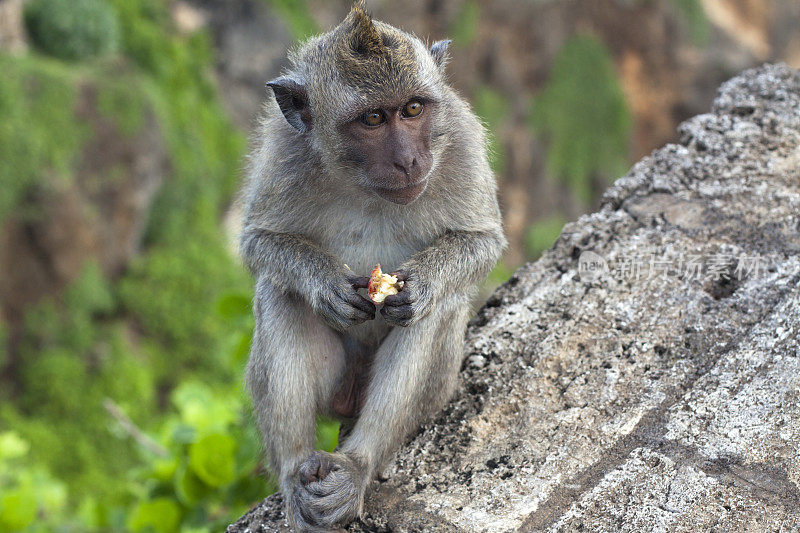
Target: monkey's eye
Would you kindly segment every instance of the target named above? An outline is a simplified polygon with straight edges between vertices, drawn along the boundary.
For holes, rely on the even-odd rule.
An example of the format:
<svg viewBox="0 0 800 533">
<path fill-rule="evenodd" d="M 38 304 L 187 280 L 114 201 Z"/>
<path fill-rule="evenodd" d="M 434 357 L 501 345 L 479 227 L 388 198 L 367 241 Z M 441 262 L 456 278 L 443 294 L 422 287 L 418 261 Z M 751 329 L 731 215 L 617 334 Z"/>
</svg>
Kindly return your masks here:
<svg viewBox="0 0 800 533">
<path fill-rule="evenodd" d="M 368 126 L 373 127 L 377 127 L 385 122 L 385 115 L 381 110 L 375 109 L 364 114 L 360 119 L 362 123 Z"/>
<path fill-rule="evenodd" d="M 412 100 L 405 104 L 402 110 L 402 117 L 415 117 L 421 114 L 423 110 L 423 104 L 418 100 Z"/>
</svg>

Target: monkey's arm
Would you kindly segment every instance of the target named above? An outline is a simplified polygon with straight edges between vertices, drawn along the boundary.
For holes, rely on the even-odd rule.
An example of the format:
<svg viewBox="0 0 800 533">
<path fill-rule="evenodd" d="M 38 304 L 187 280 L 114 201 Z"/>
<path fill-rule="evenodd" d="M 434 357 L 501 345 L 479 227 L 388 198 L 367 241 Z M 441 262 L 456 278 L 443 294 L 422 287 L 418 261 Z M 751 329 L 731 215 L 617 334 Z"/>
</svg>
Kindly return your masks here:
<svg viewBox="0 0 800 533">
<path fill-rule="evenodd" d="M 283 292 L 298 294 L 309 303 L 313 310 L 331 326 L 338 330 L 343 330 L 352 325 L 373 319 L 375 315 L 375 305 L 354 290 L 365 286 L 369 278 L 357 276 L 347 269 L 343 263 L 309 239 L 301 235 L 274 232 L 249 225 L 242 232 L 240 246 L 245 263 L 255 277 L 259 279 L 265 277 Z"/>
<path fill-rule="evenodd" d="M 405 280 L 405 287 L 396 295 L 387 297 L 381 310 L 382 315 L 389 321 L 399 326 L 409 326 L 428 314 L 436 302 L 454 292 L 474 285 L 482 280 L 498 261 L 506 244 L 506 240 L 499 225 L 496 229 L 483 231 L 448 231 L 427 248 L 417 253 L 401 266 L 398 272 L 401 279 Z"/>
<path fill-rule="evenodd" d="M 420 272 L 432 283 L 439 297 L 452 293 L 460 285 L 472 285 L 481 281 L 497 263 L 506 244 L 502 231 L 498 228 L 490 231 L 448 231 L 430 246 L 412 257 L 403 267 L 407 270 Z"/>
</svg>

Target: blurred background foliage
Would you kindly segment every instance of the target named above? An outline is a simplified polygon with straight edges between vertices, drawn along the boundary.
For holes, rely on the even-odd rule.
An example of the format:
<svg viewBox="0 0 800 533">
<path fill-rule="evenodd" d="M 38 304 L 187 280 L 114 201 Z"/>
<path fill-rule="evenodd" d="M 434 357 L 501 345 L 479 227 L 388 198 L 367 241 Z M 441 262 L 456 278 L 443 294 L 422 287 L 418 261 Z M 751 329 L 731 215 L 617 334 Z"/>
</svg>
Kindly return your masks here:
<svg viewBox="0 0 800 533">
<path fill-rule="evenodd" d="M 152 531 L 157 533 L 219 531 L 276 487 L 263 462 L 242 378 L 252 332 L 251 281 L 235 256 L 238 207 L 234 200 L 250 133 L 267 80 L 280 72 L 288 45 L 336 23 L 348 9 L 345 0 L 0 0 L 0 527 L 0 531 Z M 486 284 L 486 291 L 507 279 L 517 266 L 546 252 L 568 221 L 597 206 L 601 192 L 635 160 L 674 137 L 678 121 L 708 108 L 715 86 L 735 72 L 768 59 L 800 64 L 800 7 L 793 0 L 504 0 L 490 3 L 473 0 L 390 2 L 367 2 L 378 17 L 432 39 L 453 38 L 451 80 L 469 99 L 490 132 L 491 164 L 498 176 L 511 247 Z M 320 419 L 317 446 L 331 450 L 336 444 L 337 424 Z"/>
</svg>

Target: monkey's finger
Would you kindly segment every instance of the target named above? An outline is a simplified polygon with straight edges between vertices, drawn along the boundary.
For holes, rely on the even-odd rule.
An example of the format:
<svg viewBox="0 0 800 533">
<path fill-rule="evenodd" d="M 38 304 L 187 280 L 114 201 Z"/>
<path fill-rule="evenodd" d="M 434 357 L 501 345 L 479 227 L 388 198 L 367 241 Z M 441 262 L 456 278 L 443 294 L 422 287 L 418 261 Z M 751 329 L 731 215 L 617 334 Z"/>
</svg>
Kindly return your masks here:
<svg viewBox="0 0 800 533">
<path fill-rule="evenodd" d="M 366 311 L 363 309 L 350 302 L 345 302 L 346 310 L 344 310 L 345 316 L 351 323 L 360 323 L 365 321 L 374 319 L 376 310 L 370 310 Z"/>
<path fill-rule="evenodd" d="M 389 306 L 398 306 L 410 304 L 414 301 L 413 295 L 407 291 L 401 291 L 396 294 L 387 296 L 384 300 L 384 305 Z"/>
<path fill-rule="evenodd" d="M 345 288 L 337 288 L 331 300 L 327 302 L 335 314 L 340 315 L 345 324 L 345 328 L 355 323 L 363 322 L 374 318 L 376 310 L 374 304 L 360 295 Z"/>
<path fill-rule="evenodd" d="M 351 484 L 339 485 L 330 495 L 312 499 L 309 503 L 309 510 L 319 516 L 318 524 L 333 527 L 344 522 L 349 522 L 356 513 L 357 501 L 357 496 L 354 488 Z"/>
<path fill-rule="evenodd" d="M 366 276 L 353 276 L 348 279 L 348 281 L 352 286 L 353 288 L 357 289 L 364 288 L 368 288 L 370 277 Z"/>
<path fill-rule="evenodd" d="M 330 511 L 315 504 L 319 498 L 305 493 L 300 499 L 296 514 L 297 528 L 298 533 L 328 533 L 333 530 L 337 526 L 332 519 Z"/>
<path fill-rule="evenodd" d="M 304 486 L 304 490 L 308 493 L 316 497 L 326 496 L 330 494 L 337 489 L 337 485 L 328 484 L 321 482 L 315 482 Z"/>
<path fill-rule="evenodd" d="M 369 314 L 374 318 L 376 311 L 376 307 L 374 303 L 366 298 L 356 293 L 348 293 L 345 298 L 348 303 L 360 310 L 365 312 Z"/>
<path fill-rule="evenodd" d="M 409 277 L 409 273 L 405 270 L 401 269 L 390 274 L 395 277 L 396 277 L 398 281 L 407 281 Z"/>
<path fill-rule="evenodd" d="M 346 320 L 342 317 L 342 313 L 338 311 L 331 302 L 324 301 L 320 306 L 318 313 L 328 324 L 331 327 L 336 330 L 342 331 L 352 324 L 350 321 Z"/>
<path fill-rule="evenodd" d="M 403 305 L 392 307 L 383 307 L 381 311 L 385 311 L 385 315 L 400 319 L 408 319 L 412 317 L 414 313 L 413 309 L 411 305 L 405 304 L 407 305 Z"/>
<path fill-rule="evenodd" d="M 410 321 L 413 317 L 413 311 L 411 306 L 403 306 L 399 307 L 382 307 L 381 312 L 382 316 L 389 322 L 395 324 L 403 326 L 407 326 Z"/>
<path fill-rule="evenodd" d="M 306 500 L 302 499 L 299 505 L 297 505 L 298 517 L 298 530 L 304 532 L 316 532 L 325 531 L 322 527 L 325 520 L 324 516 L 314 509 L 309 505 L 313 499 Z"/>
</svg>

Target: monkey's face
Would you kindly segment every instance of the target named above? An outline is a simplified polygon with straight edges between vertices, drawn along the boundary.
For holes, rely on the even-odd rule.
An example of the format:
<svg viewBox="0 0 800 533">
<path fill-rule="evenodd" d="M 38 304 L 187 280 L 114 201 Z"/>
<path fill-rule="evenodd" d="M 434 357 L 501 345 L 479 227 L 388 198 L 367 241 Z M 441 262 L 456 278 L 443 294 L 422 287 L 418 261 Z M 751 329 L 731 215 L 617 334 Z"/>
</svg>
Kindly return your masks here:
<svg viewBox="0 0 800 533">
<path fill-rule="evenodd" d="M 449 41 L 439 41 L 429 48 L 417 38 L 387 24 L 375 21 L 357 4 L 342 23 L 330 32 L 309 40 L 291 57 L 294 70 L 268 83 L 274 93 L 276 102 L 285 119 L 319 156 L 328 173 L 320 182 L 331 191 L 359 189 L 368 194 L 396 204 L 407 205 L 423 194 L 447 142 L 447 100 L 443 98 L 445 83 L 443 75 Z"/>
<path fill-rule="evenodd" d="M 433 158 L 431 151 L 431 127 L 436 105 L 433 101 L 422 97 L 412 98 L 367 109 L 356 118 L 343 124 L 339 132 L 344 136 L 347 158 L 359 167 L 358 186 L 388 201 L 403 205 L 409 204 L 423 193 L 427 185 Z"/>
</svg>

